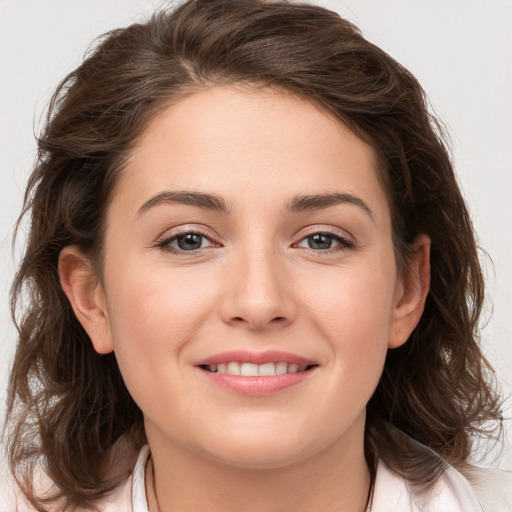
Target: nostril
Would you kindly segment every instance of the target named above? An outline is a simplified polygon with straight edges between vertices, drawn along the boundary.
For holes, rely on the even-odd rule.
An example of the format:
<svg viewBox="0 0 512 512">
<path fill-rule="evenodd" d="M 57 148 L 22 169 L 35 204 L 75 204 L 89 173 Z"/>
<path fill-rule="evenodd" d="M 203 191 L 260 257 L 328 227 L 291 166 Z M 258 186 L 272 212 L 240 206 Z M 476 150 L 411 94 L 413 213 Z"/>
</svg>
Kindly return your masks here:
<svg viewBox="0 0 512 512">
<path fill-rule="evenodd" d="M 256 325 L 260 323 L 256 322 L 251 322 L 243 317 L 241 316 L 235 316 L 230 320 L 234 323 L 239 324 L 243 323 L 243 324 L 247 323 L 252 325 L 252 324 Z M 277 316 L 273 318 L 265 325 L 271 325 L 282 324 L 286 323 L 286 317 L 284 316 Z"/>
</svg>

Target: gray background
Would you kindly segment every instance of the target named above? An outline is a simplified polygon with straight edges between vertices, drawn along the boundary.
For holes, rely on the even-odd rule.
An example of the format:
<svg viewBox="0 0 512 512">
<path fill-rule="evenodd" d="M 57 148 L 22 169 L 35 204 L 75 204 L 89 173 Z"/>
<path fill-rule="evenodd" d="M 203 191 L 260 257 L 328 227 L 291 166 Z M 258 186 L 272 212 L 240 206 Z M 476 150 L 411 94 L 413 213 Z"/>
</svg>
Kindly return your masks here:
<svg viewBox="0 0 512 512">
<path fill-rule="evenodd" d="M 454 157 L 460 181 L 473 215 L 480 241 L 490 257 L 485 259 L 488 295 L 483 342 L 485 353 L 497 370 L 505 393 L 510 396 L 512 388 L 512 267 L 510 260 L 512 253 L 512 165 L 512 2 L 507 0 L 319 0 L 316 3 L 337 11 L 357 24 L 367 38 L 379 45 L 414 73 L 428 92 L 432 106 L 448 127 L 452 140 Z M 12 227 L 21 207 L 24 188 L 35 154 L 34 134 L 41 125 L 42 114 L 53 89 L 65 75 L 79 64 L 82 55 L 94 38 L 107 30 L 133 22 L 163 2 L 151 0 L 0 0 L 0 371 L 0 420 L 3 414 L 7 376 L 15 342 L 15 332 L 10 320 L 8 305 L 8 291 L 23 242 L 23 237 L 16 251 L 11 250 Z M 496 458 L 496 450 L 484 460 L 485 464 L 512 469 L 512 422 L 507 419 L 505 432 L 508 436 L 500 457 Z M 508 418 L 512 414 L 509 399 Z M 478 455 L 485 454 L 484 446 Z"/>
</svg>

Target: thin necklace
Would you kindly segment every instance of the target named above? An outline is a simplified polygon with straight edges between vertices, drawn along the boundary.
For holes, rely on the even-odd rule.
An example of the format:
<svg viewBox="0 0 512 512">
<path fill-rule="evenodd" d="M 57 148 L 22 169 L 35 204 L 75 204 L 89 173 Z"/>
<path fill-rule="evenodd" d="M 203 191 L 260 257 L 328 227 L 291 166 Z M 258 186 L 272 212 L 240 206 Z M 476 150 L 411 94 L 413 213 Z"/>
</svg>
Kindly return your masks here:
<svg viewBox="0 0 512 512">
<path fill-rule="evenodd" d="M 156 489 L 154 463 L 151 457 L 151 484 L 153 495 L 155 499 L 156 507 L 156 512 L 161 512 L 160 509 L 159 502 Z M 367 507 L 364 512 L 371 512 L 373 499 L 374 487 L 374 477 L 372 476 L 370 484 L 369 497 L 368 495 Z"/>
<path fill-rule="evenodd" d="M 160 512 L 160 509 L 159 502 L 156 490 L 155 479 L 155 473 L 153 460 L 151 458 L 151 474 L 152 472 L 151 478 L 153 495 L 155 499 L 156 505 L 157 510 L 154 512 Z"/>
</svg>

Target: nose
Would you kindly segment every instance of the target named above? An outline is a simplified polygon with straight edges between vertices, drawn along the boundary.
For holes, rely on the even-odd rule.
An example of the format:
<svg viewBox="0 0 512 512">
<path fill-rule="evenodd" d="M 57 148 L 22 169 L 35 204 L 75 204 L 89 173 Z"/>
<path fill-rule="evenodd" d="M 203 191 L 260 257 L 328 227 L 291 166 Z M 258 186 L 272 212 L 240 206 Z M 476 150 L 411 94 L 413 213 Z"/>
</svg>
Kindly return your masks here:
<svg viewBox="0 0 512 512">
<path fill-rule="evenodd" d="M 283 327 L 292 323 L 295 317 L 297 307 L 288 273 L 276 252 L 271 249 L 259 251 L 248 251 L 238 256 L 237 261 L 233 262 L 227 278 L 225 292 L 221 306 L 221 315 L 224 322 L 234 325 L 245 326 L 252 330 L 260 330 Z"/>
</svg>

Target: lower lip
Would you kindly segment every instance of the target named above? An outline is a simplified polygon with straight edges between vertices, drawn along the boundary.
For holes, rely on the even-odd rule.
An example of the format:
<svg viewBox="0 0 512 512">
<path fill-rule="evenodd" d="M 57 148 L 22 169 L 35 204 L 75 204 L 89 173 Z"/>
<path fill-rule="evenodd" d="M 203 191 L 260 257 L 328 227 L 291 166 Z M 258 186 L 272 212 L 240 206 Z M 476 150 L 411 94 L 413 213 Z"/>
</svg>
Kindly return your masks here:
<svg viewBox="0 0 512 512">
<path fill-rule="evenodd" d="M 265 396 L 277 393 L 290 387 L 301 383 L 310 377 L 316 367 L 301 372 L 267 376 L 251 376 L 233 375 L 214 372 L 210 372 L 201 368 L 197 369 L 212 383 L 220 387 L 241 395 L 252 396 Z"/>
</svg>

